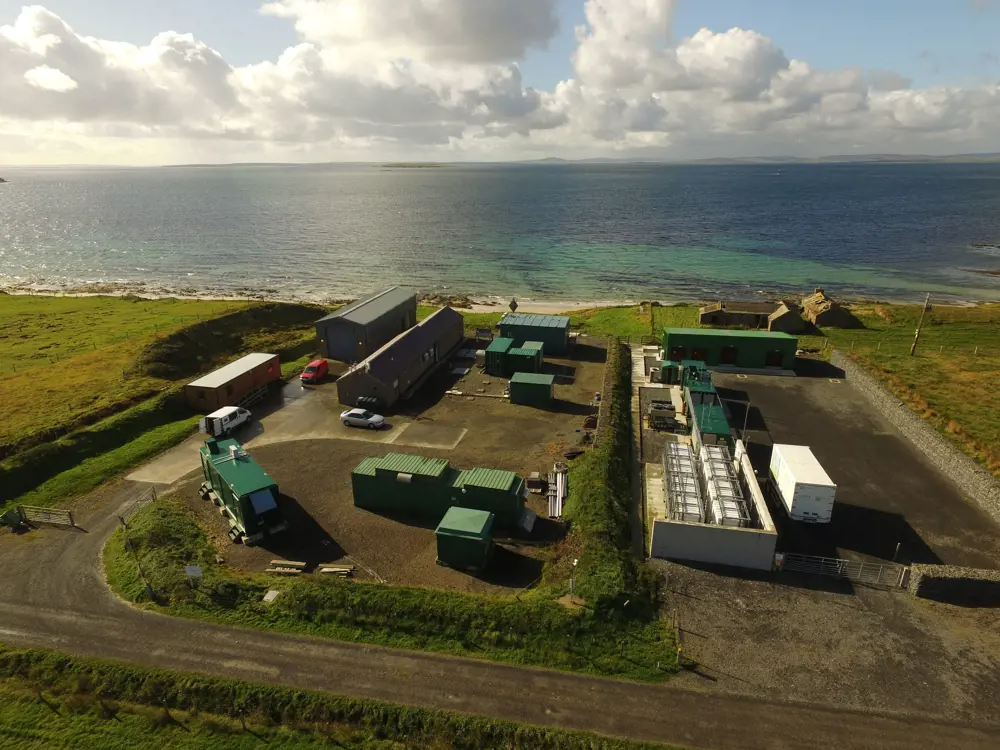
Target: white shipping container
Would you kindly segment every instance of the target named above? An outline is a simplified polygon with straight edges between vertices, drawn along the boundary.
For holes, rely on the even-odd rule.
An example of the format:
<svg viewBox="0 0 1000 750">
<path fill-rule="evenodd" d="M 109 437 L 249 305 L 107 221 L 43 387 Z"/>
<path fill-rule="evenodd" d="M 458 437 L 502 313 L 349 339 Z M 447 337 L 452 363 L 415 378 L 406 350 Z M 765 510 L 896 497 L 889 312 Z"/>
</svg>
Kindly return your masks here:
<svg viewBox="0 0 1000 750">
<path fill-rule="evenodd" d="M 775 444 L 773 450 L 770 465 L 770 472 L 776 491 L 791 519 L 813 523 L 828 523 L 831 519 L 837 488 L 808 447 L 802 446 Z"/>
</svg>

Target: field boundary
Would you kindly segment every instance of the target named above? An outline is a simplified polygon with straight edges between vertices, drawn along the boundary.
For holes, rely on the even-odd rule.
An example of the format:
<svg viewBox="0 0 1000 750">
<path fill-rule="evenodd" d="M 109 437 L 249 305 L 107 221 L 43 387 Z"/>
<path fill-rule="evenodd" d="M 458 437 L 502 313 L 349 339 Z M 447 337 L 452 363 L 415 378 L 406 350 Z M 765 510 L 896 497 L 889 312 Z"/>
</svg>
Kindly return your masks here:
<svg viewBox="0 0 1000 750">
<path fill-rule="evenodd" d="M 988 471 L 923 420 L 860 365 L 841 351 L 835 349 L 831 355 L 831 363 L 844 371 L 848 380 L 865 396 L 872 406 L 905 436 L 938 470 L 958 487 L 962 493 L 988 514 L 1000 526 L 1000 482 Z"/>
</svg>

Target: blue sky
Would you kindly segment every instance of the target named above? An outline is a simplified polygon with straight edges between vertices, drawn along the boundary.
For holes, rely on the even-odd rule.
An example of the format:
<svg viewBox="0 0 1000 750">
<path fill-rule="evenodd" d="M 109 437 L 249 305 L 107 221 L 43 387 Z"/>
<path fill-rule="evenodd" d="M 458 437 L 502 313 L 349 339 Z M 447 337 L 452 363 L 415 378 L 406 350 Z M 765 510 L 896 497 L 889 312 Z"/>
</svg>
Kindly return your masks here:
<svg viewBox="0 0 1000 750">
<path fill-rule="evenodd" d="M 679 0 L 674 25 L 676 37 L 688 36 L 704 26 L 718 32 L 736 26 L 755 30 L 773 39 L 790 58 L 806 60 L 816 68 L 834 69 L 849 66 L 892 70 L 912 79 L 915 87 L 944 83 L 967 84 L 1000 77 L 1000 0 L 964 0 Z M 290 22 L 258 14 L 258 0 L 39 0 L 41 4 L 67 20 L 79 34 L 142 44 L 164 29 L 190 33 L 219 50 L 231 64 L 241 65 L 273 58 L 298 40 Z M 521 66 L 528 85 L 546 89 L 572 74 L 570 56 L 575 46 L 573 27 L 583 21 L 583 0 L 560 0 L 561 31 L 546 50 L 532 51 Z M 0 0 L 0 23 L 11 23 L 25 0 Z"/>
</svg>

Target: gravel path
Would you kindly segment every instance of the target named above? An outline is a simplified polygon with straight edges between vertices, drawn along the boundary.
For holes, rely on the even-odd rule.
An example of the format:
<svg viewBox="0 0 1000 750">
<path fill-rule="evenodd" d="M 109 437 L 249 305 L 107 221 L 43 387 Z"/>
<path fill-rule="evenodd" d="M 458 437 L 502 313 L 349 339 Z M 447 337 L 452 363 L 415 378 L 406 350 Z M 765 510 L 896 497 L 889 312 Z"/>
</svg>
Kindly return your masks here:
<svg viewBox="0 0 1000 750">
<path fill-rule="evenodd" d="M 840 351 L 834 351 L 831 357 L 831 363 L 842 369 L 853 386 L 869 400 L 876 410 L 905 435 L 920 452 L 924 454 L 938 470 L 960 488 L 962 492 L 1000 524 L 1000 482 L 988 471 L 962 452 L 912 411 L 858 364 Z"/>
</svg>

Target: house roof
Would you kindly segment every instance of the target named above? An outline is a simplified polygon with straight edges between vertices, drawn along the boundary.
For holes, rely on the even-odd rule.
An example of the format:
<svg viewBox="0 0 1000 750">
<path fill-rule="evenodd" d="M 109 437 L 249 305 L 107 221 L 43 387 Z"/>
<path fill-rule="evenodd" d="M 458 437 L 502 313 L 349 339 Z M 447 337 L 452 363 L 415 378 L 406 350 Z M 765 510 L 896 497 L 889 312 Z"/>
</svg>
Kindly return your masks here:
<svg viewBox="0 0 1000 750">
<path fill-rule="evenodd" d="M 317 323 L 337 319 L 346 320 L 359 325 L 366 325 L 371 323 L 399 306 L 413 299 L 415 305 L 415 293 L 404 288 L 393 286 L 370 295 L 338 309 L 317 321 Z"/>
<path fill-rule="evenodd" d="M 365 369 L 371 376 L 384 383 L 391 383 L 419 357 L 428 350 L 448 332 L 464 326 L 464 320 L 460 314 L 448 307 L 443 307 L 415 326 L 402 333 L 379 349 L 358 365 L 356 369 Z M 439 352 L 443 356 L 447 352 Z"/>
<path fill-rule="evenodd" d="M 192 382 L 187 385 L 205 388 L 217 388 L 226 384 L 240 376 L 275 358 L 276 355 L 268 353 L 251 353 Z"/>
<path fill-rule="evenodd" d="M 570 324 L 570 318 L 566 316 L 545 315 L 537 314 L 505 313 L 500 320 L 500 326 L 510 325 L 513 326 L 524 326 L 546 328 L 561 328 L 568 329 Z"/>
<path fill-rule="evenodd" d="M 496 469 L 475 468 L 459 472 L 453 483 L 454 488 L 473 487 L 508 491 L 512 489 L 519 477 L 514 472 Z"/>
<path fill-rule="evenodd" d="M 552 386 L 555 381 L 555 376 L 551 374 L 517 372 L 510 379 L 510 383 L 522 383 L 544 385 Z"/>
<path fill-rule="evenodd" d="M 705 306 L 699 309 L 701 313 L 722 312 L 737 314 L 760 314 L 764 315 L 772 313 L 779 303 L 773 302 L 729 301 L 724 301 L 719 303 Z"/>
</svg>

